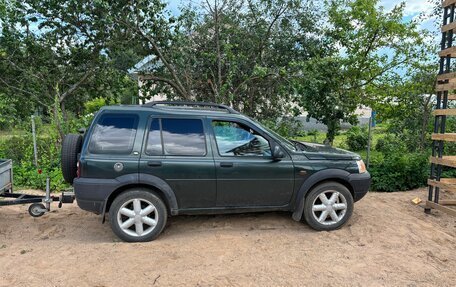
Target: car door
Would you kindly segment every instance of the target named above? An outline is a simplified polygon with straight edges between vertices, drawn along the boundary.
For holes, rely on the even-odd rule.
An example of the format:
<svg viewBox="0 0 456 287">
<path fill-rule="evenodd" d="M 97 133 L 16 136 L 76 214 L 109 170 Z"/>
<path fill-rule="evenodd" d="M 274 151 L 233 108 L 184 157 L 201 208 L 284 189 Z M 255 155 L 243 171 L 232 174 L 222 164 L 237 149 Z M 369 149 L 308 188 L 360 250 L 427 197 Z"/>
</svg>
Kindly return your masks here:
<svg viewBox="0 0 456 287">
<path fill-rule="evenodd" d="M 97 123 L 93 126 L 88 144 L 87 152 L 81 160 L 82 168 L 86 177 L 93 177 L 107 179 L 114 179 L 121 176 L 128 175 L 133 177 L 132 182 L 137 181 L 138 172 L 139 154 L 142 145 L 143 135 L 141 126 L 145 124 L 146 119 L 141 120 L 140 114 L 110 111 L 101 114 L 95 119 Z"/>
<path fill-rule="evenodd" d="M 217 180 L 217 207 L 284 206 L 289 204 L 293 191 L 294 181 L 293 164 L 291 158 L 287 153 L 281 160 L 274 160 L 271 154 L 271 149 L 276 142 L 266 134 L 258 130 L 250 123 L 246 121 L 223 118 L 211 118 L 210 122 L 213 138 L 214 146 L 213 146 Z"/>
<path fill-rule="evenodd" d="M 216 186 L 215 167 L 211 147 L 206 136 L 203 118 L 195 117 L 170 117 L 162 116 L 160 117 L 151 117 L 148 126 L 146 133 L 144 147 L 141 154 L 140 165 L 140 177 L 145 174 L 155 176 L 160 178 L 167 182 L 175 194 L 178 203 L 179 209 L 194 209 L 214 207 L 216 199 Z"/>
</svg>

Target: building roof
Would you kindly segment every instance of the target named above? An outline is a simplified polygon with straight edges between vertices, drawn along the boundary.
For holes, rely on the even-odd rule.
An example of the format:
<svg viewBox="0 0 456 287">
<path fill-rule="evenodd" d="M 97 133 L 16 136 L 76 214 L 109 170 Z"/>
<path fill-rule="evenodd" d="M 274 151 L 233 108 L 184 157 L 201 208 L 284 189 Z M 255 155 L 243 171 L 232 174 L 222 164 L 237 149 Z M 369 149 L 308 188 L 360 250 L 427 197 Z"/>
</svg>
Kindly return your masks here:
<svg viewBox="0 0 456 287">
<path fill-rule="evenodd" d="M 128 70 L 128 73 L 134 77 L 137 77 L 138 74 L 151 72 L 162 66 L 162 62 L 154 55 L 148 55 L 140 61 L 133 66 L 133 67 Z"/>
</svg>

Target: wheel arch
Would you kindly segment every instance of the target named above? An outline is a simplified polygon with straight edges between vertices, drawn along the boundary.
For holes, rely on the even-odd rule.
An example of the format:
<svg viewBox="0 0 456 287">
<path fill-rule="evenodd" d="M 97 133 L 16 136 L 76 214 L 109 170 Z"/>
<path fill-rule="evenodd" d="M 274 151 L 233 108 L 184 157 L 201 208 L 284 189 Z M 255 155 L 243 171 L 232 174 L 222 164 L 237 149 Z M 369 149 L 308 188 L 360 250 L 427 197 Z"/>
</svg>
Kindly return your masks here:
<svg viewBox="0 0 456 287">
<path fill-rule="evenodd" d="M 349 177 L 350 173 L 344 170 L 336 169 L 327 169 L 325 170 L 319 171 L 313 174 L 306 179 L 301 186 L 297 194 L 295 201 L 295 207 L 293 211 L 292 218 L 296 221 L 300 221 L 303 215 L 304 207 L 305 200 L 310 190 L 311 190 L 318 185 L 328 182 L 336 182 L 346 187 L 354 197 L 354 190 L 352 186 L 349 181 Z"/>
<path fill-rule="evenodd" d="M 148 189 L 156 193 L 162 199 L 166 206 L 169 214 L 174 215 L 178 215 L 178 205 L 176 197 L 173 191 L 169 185 L 165 181 L 160 178 L 147 174 L 139 174 L 138 180 L 133 182 L 127 181 L 122 184 L 114 189 L 106 199 L 104 204 L 103 211 L 103 217 L 102 221 L 104 222 L 104 215 L 108 212 L 111 205 L 115 198 L 122 193 L 130 189 L 139 188 Z"/>
</svg>

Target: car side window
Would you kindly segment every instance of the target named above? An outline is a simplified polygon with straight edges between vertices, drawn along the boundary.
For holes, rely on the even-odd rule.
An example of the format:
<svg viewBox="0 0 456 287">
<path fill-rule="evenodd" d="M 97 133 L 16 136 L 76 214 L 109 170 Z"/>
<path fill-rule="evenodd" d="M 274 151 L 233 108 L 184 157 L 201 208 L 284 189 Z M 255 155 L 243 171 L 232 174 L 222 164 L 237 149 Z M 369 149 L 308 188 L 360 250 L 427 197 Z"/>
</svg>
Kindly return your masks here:
<svg viewBox="0 0 456 287">
<path fill-rule="evenodd" d="M 147 142 L 146 151 L 145 151 L 147 155 L 162 155 L 163 153 L 163 149 L 161 135 L 160 120 L 155 118 L 151 122 L 148 135 Z"/>
<path fill-rule="evenodd" d="M 202 121 L 198 119 L 181 119 L 163 118 L 161 119 L 153 119 L 150 125 L 146 149 L 146 154 L 151 155 L 163 155 L 190 156 L 206 156 L 206 141 Z"/>
<path fill-rule="evenodd" d="M 95 154 L 130 154 L 133 148 L 139 119 L 137 115 L 127 114 L 104 114 L 98 119 L 91 137 L 89 145 L 89 152 Z"/>
<path fill-rule="evenodd" d="M 247 126 L 240 123 L 229 121 L 222 121 L 216 120 L 211 122 L 214 132 L 218 149 L 221 156 L 260 156 L 271 157 L 271 149 L 269 141 Z"/>
</svg>

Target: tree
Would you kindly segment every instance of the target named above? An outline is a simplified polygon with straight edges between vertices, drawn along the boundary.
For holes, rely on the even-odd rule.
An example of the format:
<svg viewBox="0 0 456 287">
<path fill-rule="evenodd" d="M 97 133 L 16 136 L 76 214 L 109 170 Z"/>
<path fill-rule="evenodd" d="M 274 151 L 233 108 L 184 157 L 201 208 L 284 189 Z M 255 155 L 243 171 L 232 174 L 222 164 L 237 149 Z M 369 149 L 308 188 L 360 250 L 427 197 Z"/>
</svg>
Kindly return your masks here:
<svg viewBox="0 0 456 287">
<path fill-rule="evenodd" d="M 370 93 L 377 95 L 377 98 L 382 99 L 371 106 L 378 111 L 381 119 L 389 122 L 389 131 L 399 137 L 407 146 L 410 151 L 423 150 L 427 147 L 431 116 L 435 97 L 434 91 L 437 77 L 437 68 L 435 64 L 427 64 L 417 65 L 411 72 L 410 76 L 407 78 L 397 76 L 376 86 L 372 86 Z"/>
<path fill-rule="evenodd" d="M 50 112 L 53 116 L 62 139 L 65 131 L 59 116 L 59 111 L 63 112 L 64 120 L 66 117 L 67 103 L 71 103 L 71 110 L 78 112 L 84 101 L 94 97 L 111 97 L 119 87 L 117 83 L 122 83 L 125 75 L 112 68 L 111 61 L 103 52 L 106 34 L 94 34 L 94 30 L 86 30 L 84 24 L 79 25 L 78 21 L 90 21 L 82 16 L 81 9 L 76 3 L 53 1 L 29 1 L 27 2 L 11 2 L 2 16 L 2 22 L 0 38 L 0 71 L 2 75 L 0 79 L 0 89 L 6 96 L 21 98 L 21 103 L 30 101 L 28 115 L 39 107 L 45 112 Z M 66 13 L 58 13 L 64 10 Z"/>
<path fill-rule="evenodd" d="M 328 13 L 328 24 L 323 28 L 325 40 L 331 44 L 332 50 L 327 56 L 314 60 L 309 63 L 300 63 L 306 73 L 301 81 L 297 80 L 298 100 L 311 116 L 325 123 L 328 127 L 327 142 L 331 144 L 335 135 L 339 129 L 341 120 L 353 121 L 354 112 L 357 106 L 371 104 L 378 100 L 377 96 L 369 93 L 369 87 L 390 79 L 393 75 L 397 75 L 411 64 L 424 57 L 428 51 L 427 47 L 423 48 L 425 35 L 417 30 L 417 22 L 403 22 L 403 16 L 404 2 L 397 6 L 389 12 L 378 6 L 378 0 L 337 0 L 325 2 L 322 9 Z"/>
<path fill-rule="evenodd" d="M 228 104 L 251 116 L 262 119 L 293 114 L 293 90 L 290 84 L 296 73 L 295 61 L 305 61 L 320 53 L 320 41 L 316 34 L 316 16 L 312 12 L 312 6 L 298 1 L 281 0 L 275 1 L 251 1 L 216 0 L 206 1 L 200 10 L 188 7 L 179 19 L 180 33 L 183 44 L 174 46 L 175 58 L 180 59 L 180 70 L 184 72 L 184 77 L 197 99 Z"/>
</svg>

